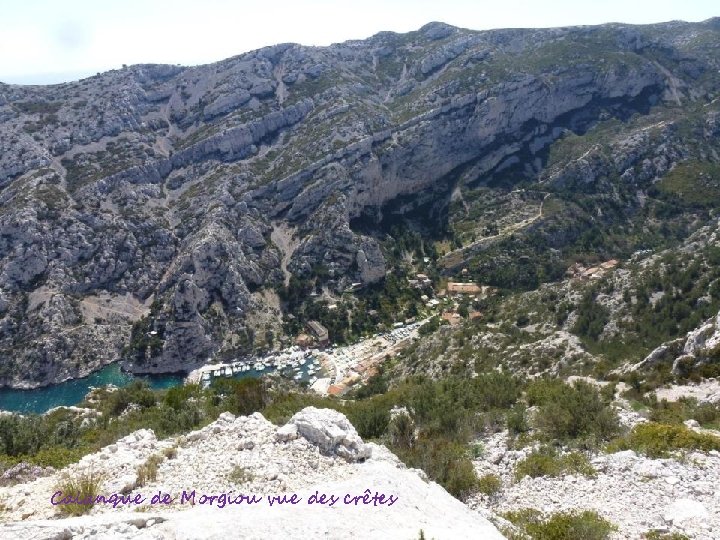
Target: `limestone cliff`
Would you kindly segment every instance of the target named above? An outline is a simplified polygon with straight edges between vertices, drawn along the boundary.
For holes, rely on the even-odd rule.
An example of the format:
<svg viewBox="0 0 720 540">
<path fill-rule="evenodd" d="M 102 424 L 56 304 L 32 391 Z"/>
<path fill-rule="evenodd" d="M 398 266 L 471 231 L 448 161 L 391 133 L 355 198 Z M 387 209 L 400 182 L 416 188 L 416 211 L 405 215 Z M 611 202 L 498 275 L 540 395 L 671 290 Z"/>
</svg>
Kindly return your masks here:
<svg viewBox="0 0 720 540">
<path fill-rule="evenodd" d="M 477 32 L 434 23 L 407 34 L 381 33 L 368 39 L 319 48 L 288 44 L 264 48 L 213 64 L 195 67 L 136 65 L 75 82 L 45 87 L 0 84 L 0 385 L 31 386 L 78 376 L 123 357 L 138 373 L 189 369 L 211 358 L 244 355 L 268 333 L 280 334 L 280 312 L 261 293 L 279 288 L 286 279 L 284 269 L 301 278 L 323 270 L 328 288 L 340 292 L 354 282 L 375 283 L 390 270 L 377 238 L 350 227 L 357 217 L 381 218 L 386 204 L 401 197 L 432 192 L 459 177 L 478 178 L 520 162 L 536 173 L 545 165 L 548 146 L 566 133 L 582 133 L 598 121 L 646 114 L 654 105 L 709 101 L 718 90 L 717 19 L 704 22 Z M 285 252 L 269 238 L 277 223 L 295 231 L 293 252 Z M 582 163 L 553 172 L 552 185 L 566 185 L 575 174 L 590 178 Z M 666 156 L 650 165 L 664 171 L 680 156 Z M 717 133 L 717 119 L 707 118 L 709 133 Z"/>
</svg>

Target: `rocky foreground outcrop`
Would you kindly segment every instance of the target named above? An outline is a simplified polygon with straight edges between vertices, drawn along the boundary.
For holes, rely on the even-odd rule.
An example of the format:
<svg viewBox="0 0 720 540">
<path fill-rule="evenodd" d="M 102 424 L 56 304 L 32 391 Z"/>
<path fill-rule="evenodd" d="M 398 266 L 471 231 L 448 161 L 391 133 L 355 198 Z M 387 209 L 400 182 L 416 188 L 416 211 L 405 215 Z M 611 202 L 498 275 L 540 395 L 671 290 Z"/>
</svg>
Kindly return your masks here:
<svg viewBox="0 0 720 540">
<path fill-rule="evenodd" d="M 491 497 L 479 495 L 468 501 L 469 506 L 486 509 L 498 514 L 530 508 L 549 514 L 568 511 L 594 510 L 619 528 L 611 538 L 637 540 L 652 532 L 659 534 L 680 534 L 695 540 L 715 540 L 720 534 L 720 452 L 689 452 L 685 457 L 654 459 L 629 450 L 607 454 L 599 452 L 592 455 L 590 462 L 595 470 L 595 475 L 566 474 L 556 477 L 524 477 L 518 481 L 515 476 L 515 467 L 533 450 L 532 446 L 519 449 L 511 448 L 507 432 L 501 432 L 482 438 L 484 453 L 474 464 L 479 475 L 494 474 L 501 478 L 502 488 Z M 647 421 L 625 403 L 618 406 L 618 412 L 622 423 L 628 427 Z M 693 421 L 688 421 L 689 427 L 701 431 Z"/>
<path fill-rule="evenodd" d="M 50 504 L 60 473 L 0 490 L 0 499 L 4 506 L 0 536 L 5 539 L 108 539 L 331 538 L 416 539 L 422 529 L 427 538 L 444 539 L 468 538 L 499 539 L 504 538 L 484 517 L 466 507 L 417 470 L 408 469 L 383 446 L 363 442 L 347 419 L 338 412 L 307 407 L 279 429 L 258 413 L 244 418 L 225 413 L 205 428 L 178 438 L 158 441 L 150 430 L 140 430 L 69 467 L 65 473 L 73 475 L 89 471 L 103 474 L 101 495 L 124 491 L 134 497 L 138 492 L 149 498 L 160 491 L 176 498 L 172 505 L 95 506 L 87 516 L 57 519 L 57 507 Z M 136 489 L 137 469 L 153 455 L 171 455 L 159 464 L 157 478 Z M 202 495 L 222 495 L 232 491 L 231 500 L 241 494 L 257 497 L 261 502 L 236 504 L 202 503 Z M 296 504 L 269 503 L 269 496 L 297 494 L 301 501 Z M 322 495 L 340 497 L 331 507 L 330 502 L 309 504 L 310 497 Z M 176 502 L 195 490 L 194 504 Z"/>
</svg>

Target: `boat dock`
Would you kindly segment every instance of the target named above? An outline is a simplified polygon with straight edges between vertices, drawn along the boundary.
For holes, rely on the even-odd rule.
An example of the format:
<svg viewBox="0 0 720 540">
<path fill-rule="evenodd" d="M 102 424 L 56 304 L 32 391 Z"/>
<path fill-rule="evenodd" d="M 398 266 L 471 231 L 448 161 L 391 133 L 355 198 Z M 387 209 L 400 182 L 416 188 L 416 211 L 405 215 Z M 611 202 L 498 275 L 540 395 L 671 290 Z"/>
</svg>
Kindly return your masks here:
<svg viewBox="0 0 720 540">
<path fill-rule="evenodd" d="M 317 356 L 319 351 L 315 350 L 304 351 L 297 347 L 292 347 L 282 351 L 269 354 L 259 358 L 237 359 L 226 363 L 208 364 L 192 371 L 186 378 L 186 384 L 200 384 L 204 387 L 209 386 L 213 379 L 235 377 L 244 375 L 257 376 L 264 373 L 279 372 L 291 377 L 296 380 L 306 380 L 313 385 L 321 371 L 321 366 Z"/>
</svg>

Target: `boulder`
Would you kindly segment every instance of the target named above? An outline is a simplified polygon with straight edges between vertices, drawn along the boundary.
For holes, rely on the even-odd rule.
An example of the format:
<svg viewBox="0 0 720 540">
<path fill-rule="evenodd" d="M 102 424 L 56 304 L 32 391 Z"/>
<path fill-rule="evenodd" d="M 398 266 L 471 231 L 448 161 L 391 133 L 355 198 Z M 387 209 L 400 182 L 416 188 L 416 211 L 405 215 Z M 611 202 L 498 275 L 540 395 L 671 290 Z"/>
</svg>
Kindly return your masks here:
<svg viewBox="0 0 720 540">
<path fill-rule="evenodd" d="M 682 498 L 675 501 L 665 510 L 663 517 L 666 522 L 676 524 L 695 519 L 703 520 L 709 518 L 709 513 L 702 503 L 689 499 Z"/>
<path fill-rule="evenodd" d="M 281 442 L 285 442 L 299 438 L 298 437 L 298 427 L 294 424 L 287 424 L 277 429 L 275 437 L 277 441 Z"/>
<path fill-rule="evenodd" d="M 284 434 L 293 431 L 288 426 L 294 426 L 298 434 L 313 444 L 319 447 L 323 453 L 342 457 L 349 462 L 363 461 L 371 456 L 371 448 L 364 443 L 350 422 L 342 413 L 329 409 L 320 409 L 313 407 L 307 407 L 294 415 L 289 421 Z"/>
</svg>

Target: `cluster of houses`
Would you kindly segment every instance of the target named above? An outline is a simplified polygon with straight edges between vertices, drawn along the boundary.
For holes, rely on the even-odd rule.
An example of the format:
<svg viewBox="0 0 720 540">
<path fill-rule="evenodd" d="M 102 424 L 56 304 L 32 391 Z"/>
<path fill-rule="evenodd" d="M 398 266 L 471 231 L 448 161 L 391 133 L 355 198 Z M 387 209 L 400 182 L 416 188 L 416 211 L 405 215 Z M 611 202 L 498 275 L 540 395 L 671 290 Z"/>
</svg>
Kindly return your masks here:
<svg viewBox="0 0 720 540">
<path fill-rule="evenodd" d="M 440 289 L 437 293 L 436 298 L 431 298 L 433 284 L 429 276 L 423 273 L 418 273 L 412 278 L 408 278 L 408 284 L 412 287 L 419 290 L 427 290 L 420 297 L 427 308 L 432 309 L 438 308 L 444 303 L 443 298 L 456 300 L 453 307 L 444 310 L 440 316 L 451 325 L 460 324 L 464 318 L 457 310 L 459 300 L 473 295 L 476 301 L 491 294 L 494 290 L 488 286 L 482 286 L 472 282 L 448 282 L 445 288 Z M 328 330 L 318 321 L 312 320 L 307 323 L 305 331 L 297 336 L 295 344 L 304 348 L 328 346 L 329 340 Z M 467 314 L 469 319 L 479 318 L 483 315 L 478 311 L 471 311 Z M 347 291 L 356 290 L 362 285 L 354 282 Z M 327 309 L 337 309 L 337 304 L 330 304 Z M 377 310 L 369 310 L 368 315 L 377 315 Z M 404 324 L 412 324 L 415 319 L 407 319 Z M 467 280 L 467 269 L 463 269 L 462 274 Z M 403 323 L 397 323 L 395 327 L 402 326 Z"/>
<path fill-rule="evenodd" d="M 336 348 L 323 354 L 323 356 L 334 371 L 333 381 L 328 387 L 326 392 L 331 395 L 341 395 L 349 388 L 361 381 L 367 380 L 378 372 L 378 366 L 388 357 L 394 355 L 416 338 L 416 331 L 422 323 L 413 320 L 411 324 L 396 323 L 394 328 L 387 332 L 377 334 L 372 338 L 347 346 Z"/>
<path fill-rule="evenodd" d="M 491 287 L 467 281 L 447 282 L 446 287 L 439 290 L 435 298 L 430 297 L 431 291 L 426 294 L 422 294 L 421 299 L 429 309 L 440 307 L 443 303 L 442 298 L 452 298 L 456 300 L 454 307 L 442 311 L 441 318 L 452 325 L 460 324 L 463 320 L 463 316 L 457 312 L 458 301 L 469 296 L 474 296 L 475 301 L 486 297 L 496 291 Z M 305 332 L 301 333 L 296 339 L 296 344 L 304 348 L 315 347 L 326 347 L 329 342 L 328 330 L 318 321 L 312 320 L 307 323 Z M 618 259 L 611 259 L 595 266 L 587 267 L 578 262 L 568 268 L 566 275 L 573 279 L 598 279 L 619 264 Z M 432 281 L 426 274 L 417 273 L 414 278 L 408 278 L 409 285 L 416 289 L 432 289 Z M 468 311 L 468 319 L 476 319 L 483 315 L 478 311 Z M 359 283 L 353 283 L 349 290 L 356 290 L 362 285 Z M 337 308 L 336 303 L 327 307 L 332 310 Z M 370 310 L 369 314 L 374 316 L 378 313 L 374 310 Z M 467 276 L 468 270 L 463 268 L 462 275 Z M 405 324 L 414 322 L 414 320 L 406 320 Z M 403 324 L 399 322 L 396 327 Z"/>
<path fill-rule="evenodd" d="M 408 282 L 410 286 L 417 289 L 428 288 L 432 286 L 432 281 L 427 275 L 422 273 L 417 273 L 414 279 L 408 277 Z"/>
<path fill-rule="evenodd" d="M 472 296 L 477 300 L 486 297 L 494 291 L 490 286 L 481 286 L 475 283 L 469 282 L 448 282 L 446 288 L 442 289 L 438 292 L 438 296 L 452 298 L 459 302 L 463 297 Z M 457 307 L 457 301 L 453 309 L 446 310 L 441 313 L 441 318 L 446 321 L 451 325 L 455 325 L 460 324 L 463 320 L 463 316 L 456 311 Z M 483 315 L 478 310 L 472 310 L 468 312 L 468 319 L 474 319 L 479 318 Z M 438 305 L 442 302 L 433 299 L 434 305 Z"/>
<path fill-rule="evenodd" d="M 306 328 L 307 332 L 299 334 L 296 339 L 296 344 L 301 347 L 305 348 L 314 347 L 324 347 L 328 345 L 329 341 L 329 334 L 327 328 L 317 321 L 312 320 L 307 323 Z"/>
<path fill-rule="evenodd" d="M 483 293 L 483 288 L 475 283 L 452 282 L 448 282 L 446 290 L 449 295 L 454 293 L 461 294 L 470 294 L 475 295 Z"/>
<path fill-rule="evenodd" d="M 618 265 L 619 261 L 615 259 L 611 259 L 596 266 L 590 267 L 586 267 L 582 264 L 578 262 L 573 264 L 567 269 L 566 274 L 570 279 L 580 279 L 584 280 L 601 278 L 607 271 L 612 269 Z"/>
</svg>

